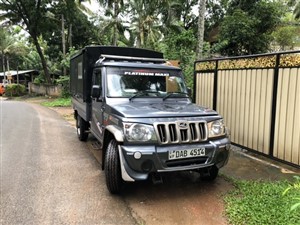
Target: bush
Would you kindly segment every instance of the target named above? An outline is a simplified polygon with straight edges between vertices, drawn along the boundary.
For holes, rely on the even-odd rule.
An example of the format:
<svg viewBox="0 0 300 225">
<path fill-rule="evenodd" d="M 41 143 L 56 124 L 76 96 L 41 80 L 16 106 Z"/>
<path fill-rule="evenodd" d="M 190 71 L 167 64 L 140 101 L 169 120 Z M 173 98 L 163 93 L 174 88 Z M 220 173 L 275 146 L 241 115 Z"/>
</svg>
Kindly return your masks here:
<svg viewBox="0 0 300 225">
<path fill-rule="evenodd" d="M 26 94 L 26 87 L 24 85 L 18 84 L 10 84 L 6 86 L 5 91 L 5 95 L 11 97 L 13 97 L 22 96 Z"/>
<path fill-rule="evenodd" d="M 66 98 L 70 97 L 70 92 L 69 88 L 70 88 L 69 84 L 70 80 L 70 77 L 66 76 L 60 76 L 60 78 L 55 80 L 55 83 L 63 85 L 62 86 L 62 92 L 61 96 L 62 98 Z"/>
</svg>

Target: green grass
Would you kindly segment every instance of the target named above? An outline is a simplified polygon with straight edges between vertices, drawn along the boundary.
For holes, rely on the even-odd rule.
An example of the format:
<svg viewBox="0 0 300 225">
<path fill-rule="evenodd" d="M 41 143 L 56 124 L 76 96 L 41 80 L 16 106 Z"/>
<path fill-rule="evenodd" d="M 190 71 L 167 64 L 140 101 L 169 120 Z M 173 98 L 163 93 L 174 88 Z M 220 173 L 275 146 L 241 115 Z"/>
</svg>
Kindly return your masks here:
<svg viewBox="0 0 300 225">
<path fill-rule="evenodd" d="M 241 225 L 245 224 L 250 225 L 266 225 L 270 224 L 275 225 L 300 225 L 300 207 L 293 210 L 290 209 L 297 203 L 297 200 L 300 196 L 300 189 L 293 188 L 288 191 L 285 191 L 292 185 L 287 181 L 266 182 L 258 181 L 245 181 L 235 180 L 233 182 L 236 188 L 225 197 L 225 212 L 230 224 L 237 225 Z"/>
<path fill-rule="evenodd" d="M 52 107 L 66 107 L 71 106 L 71 98 L 58 98 L 52 101 L 49 101 L 41 103 L 43 106 Z"/>
</svg>

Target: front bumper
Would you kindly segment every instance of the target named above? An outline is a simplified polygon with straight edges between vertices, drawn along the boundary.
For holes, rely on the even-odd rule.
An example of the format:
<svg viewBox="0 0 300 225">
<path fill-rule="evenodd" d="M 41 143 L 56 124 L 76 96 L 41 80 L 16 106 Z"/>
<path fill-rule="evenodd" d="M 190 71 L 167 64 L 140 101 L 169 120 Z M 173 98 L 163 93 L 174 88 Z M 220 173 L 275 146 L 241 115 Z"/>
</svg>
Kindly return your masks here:
<svg viewBox="0 0 300 225">
<path fill-rule="evenodd" d="M 168 172 L 183 171 L 196 170 L 213 166 L 214 165 L 220 168 L 226 165 L 228 161 L 229 155 L 230 142 L 228 138 L 221 138 L 223 139 L 214 140 L 203 143 L 194 144 L 161 146 L 149 145 L 138 146 L 128 145 L 123 145 L 119 146 L 119 151 L 121 163 L 122 176 L 123 180 L 127 181 L 144 180 L 148 179 L 149 174 L 154 173 Z M 205 148 L 205 156 L 193 158 L 170 160 L 168 158 L 169 151 L 199 148 Z"/>
</svg>

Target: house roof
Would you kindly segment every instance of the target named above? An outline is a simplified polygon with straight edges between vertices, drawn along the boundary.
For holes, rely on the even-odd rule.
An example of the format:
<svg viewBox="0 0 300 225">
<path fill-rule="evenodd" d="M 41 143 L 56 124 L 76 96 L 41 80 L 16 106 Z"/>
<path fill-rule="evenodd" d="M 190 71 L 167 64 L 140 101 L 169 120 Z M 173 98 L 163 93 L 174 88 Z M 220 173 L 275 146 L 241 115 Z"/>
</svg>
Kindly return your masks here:
<svg viewBox="0 0 300 225">
<path fill-rule="evenodd" d="M 5 76 L 15 76 L 19 74 L 19 75 L 33 73 L 38 73 L 38 71 L 36 70 L 20 70 L 18 71 L 12 70 L 5 72 Z M 0 77 L 3 77 L 4 76 L 4 72 L 0 72 Z"/>
</svg>

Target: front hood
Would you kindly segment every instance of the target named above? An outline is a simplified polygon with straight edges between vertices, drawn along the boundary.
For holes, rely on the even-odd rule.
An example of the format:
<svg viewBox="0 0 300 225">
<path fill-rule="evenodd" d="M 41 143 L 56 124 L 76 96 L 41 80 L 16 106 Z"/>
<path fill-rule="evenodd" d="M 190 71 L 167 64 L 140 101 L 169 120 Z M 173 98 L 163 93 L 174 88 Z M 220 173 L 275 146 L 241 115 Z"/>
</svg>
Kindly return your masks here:
<svg viewBox="0 0 300 225">
<path fill-rule="evenodd" d="M 119 114 L 124 117 L 131 118 L 150 117 L 154 118 L 155 117 L 181 117 L 200 116 L 217 115 L 216 111 L 203 107 L 201 107 L 189 102 L 174 102 L 170 103 L 162 102 L 158 103 L 158 102 L 154 103 L 142 102 L 127 102 L 129 103 L 124 103 L 113 105 L 111 105 L 112 109 L 116 111 L 115 113 Z"/>
</svg>

